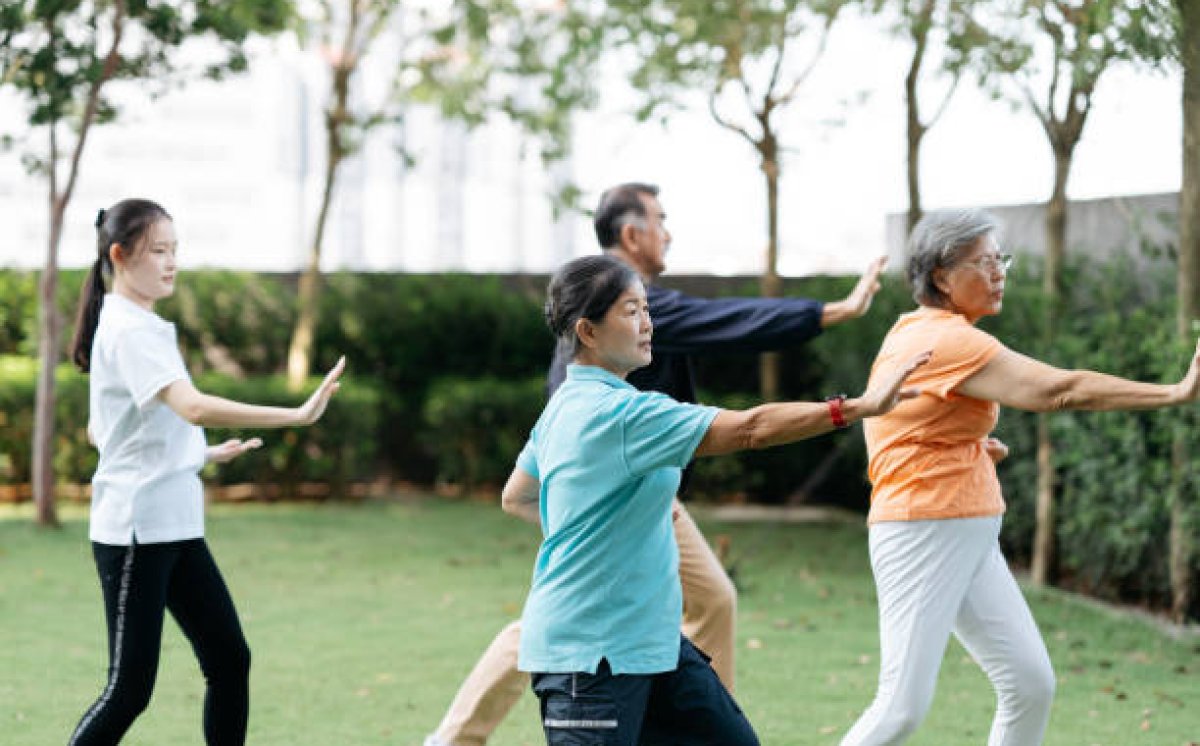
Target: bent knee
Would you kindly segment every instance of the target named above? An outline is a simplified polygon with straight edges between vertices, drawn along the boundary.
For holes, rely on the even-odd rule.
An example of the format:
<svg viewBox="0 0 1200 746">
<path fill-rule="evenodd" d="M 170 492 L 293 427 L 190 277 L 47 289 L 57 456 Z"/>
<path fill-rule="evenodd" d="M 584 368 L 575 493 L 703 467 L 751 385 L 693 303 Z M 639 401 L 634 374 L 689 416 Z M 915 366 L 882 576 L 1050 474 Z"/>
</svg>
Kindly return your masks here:
<svg viewBox="0 0 1200 746">
<path fill-rule="evenodd" d="M 251 666 L 251 651 L 244 640 L 240 640 L 235 643 L 230 644 L 217 654 L 206 655 L 201 661 L 201 668 L 208 680 L 225 682 L 240 681 L 248 680 Z"/>
<path fill-rule="evenodd" d="M 1049 703 L 1055 695 L 1057 683 L 1055 673 L 1047 661 L 1038 665 L 1028 667 L 1021 675 L 1015 694 L 1024 701 Z"/>
</svg>

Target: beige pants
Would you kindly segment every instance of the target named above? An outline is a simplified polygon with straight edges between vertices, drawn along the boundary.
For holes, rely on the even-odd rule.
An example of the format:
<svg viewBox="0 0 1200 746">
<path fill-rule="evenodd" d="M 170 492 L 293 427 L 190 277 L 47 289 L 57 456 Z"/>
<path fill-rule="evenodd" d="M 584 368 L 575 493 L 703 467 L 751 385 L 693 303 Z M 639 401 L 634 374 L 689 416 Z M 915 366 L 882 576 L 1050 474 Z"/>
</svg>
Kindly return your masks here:
<svg viewBox="0 0 1200 746">
<path fill-rule="evenodd" d="M 676 499 L 674 527 L 680 554 L 680 575 L 683 597 L 683 632 L 699 648 L 712 658 L 712 667 L 732 694 L 734 687 L 736 589 L 686 509 Z M 509 624 L 498 634 L 463 683 L 436 733 L 437 739 L 448 746 L 481 746 L 515 705 L 521 694 L 529 689 L 529 675 L 517 670 L 520 623 L 516 621 Z"/>
</svg>

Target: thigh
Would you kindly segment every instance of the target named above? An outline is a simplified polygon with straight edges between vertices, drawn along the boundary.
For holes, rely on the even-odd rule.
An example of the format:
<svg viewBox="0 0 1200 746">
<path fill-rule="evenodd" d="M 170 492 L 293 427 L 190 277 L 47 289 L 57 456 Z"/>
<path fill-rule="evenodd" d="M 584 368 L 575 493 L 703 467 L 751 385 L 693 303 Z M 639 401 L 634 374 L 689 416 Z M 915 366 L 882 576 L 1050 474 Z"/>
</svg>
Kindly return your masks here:
<svg viewBox="0 0 1200 746">
<path fill-rule="evenodd" d="M 693 746 L 757 746 L 758 740 L 753 729 L 738 705 L 712 669 L 706 657 L 684 637 L 676 670 L 654 676 L 642 737 L 642 744 L 664 746 L 682 744 Z"/>
<path fill-rule="evenodd" d="M 124 675 L 127 681 L 130 677 L 152 681 L 158 665 L 168 579 L 176 555 L 172 544 L 131 545 L 127 547 L 92 544 L 105 604 L 111 667 Z"/>
<path fill-rule="evenodd" d="M 539 699 L 544 732 L 549 746 L 637 746 L 651 687 L 651 677 L 632 675 L 613 676 L 605 661 L 595 674 L 579 673 L 552 674 L 536 673 L 532 676 L 533 690 Z"/>
<path fill-rule="evenodd" d="M 226 584 L 205 541 L 198 539 L 182 542 L 180 557 L 173 570 L 167 590 L 167 607 L 203 663 L 209 654 L 242 646 L 245 642 L 237 612 Z"/>
<path fill-rule="evenodd" d="M 1050 669 L 1049 656 L 1029 607 L 999 548 L 996 544 L 970 586 L 956 620 L 954 632 L 964 646 L 993 680 L 1002 679 L 1008 674 L 1031 669 Z"/>
<path fill-rule="evenodd" d="M 881 523 L 871 526 L 869 540 L 872 568 L 878 596 L 880 639 L 880 689 L 894 693 L 919 711 L 928 706 L 933 694 L 939 668 L 958 612 L 987 551 L 988 542 L 995 542 L 990 520 L 967 519 L 957 520 Z"/>
<path fill-rule="evenodd" d="M 719 560 L 685 507 L 677 499 L 673 505 L 674 514 L 673 525 L 679 552 L 679 569 L 685 608 L 691 601 L 698 602 L 709 596 L 718 596 L 732 592 L 732 584 Z"/>
</svg>

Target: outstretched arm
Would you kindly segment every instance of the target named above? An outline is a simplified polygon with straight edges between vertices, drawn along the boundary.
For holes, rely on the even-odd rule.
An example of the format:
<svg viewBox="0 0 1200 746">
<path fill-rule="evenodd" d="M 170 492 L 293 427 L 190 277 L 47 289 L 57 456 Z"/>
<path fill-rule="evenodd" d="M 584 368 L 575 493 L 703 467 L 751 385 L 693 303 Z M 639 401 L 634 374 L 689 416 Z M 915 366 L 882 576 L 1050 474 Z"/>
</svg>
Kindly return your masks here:
<svg viewBox="0 0 1200 746">
<path fill-rule="evenodd" d="M 722 410 L 712 422 L 696 451 L 696 456 L 720 455 L 748 449 L 759 449 L 801 440 L 828 432 L 834 428 L 827 403 L 791 402 L 766 404 L 744 411 Z M 928 362 L 931 353 L 925 352 L 860 397 L 843 402 L 843 416 L 847 423 L 888 412 L 901 401 L 919 396 L 919 390 L 902 386 L 914 370 Z"/>
<path fill-rule="evenodd" d="M 1195 400 L 1200 392 L 1200 343 L 1182 380 L 1175 384 L 1155 384 L 1139 382 L 1089 370 L 1062 370 L 1008 349 L 1003 349 L 982 368 L 958 387 L 957 392 L 968 397 L 993 401 L 1002 405 L 1033 412 L 1044 412 L 1066 410 L 1135 410 L 1159 408 Z"/>
<path fill-rule="evenodd" d="M 343 356 L 306 402 L 298 407 L 290 408 L 247 404 L 200 392 L 188 379 L 180 379 L 164 387 L 158 394 L 159 398 L 177 414 L 192 424 L 204 427 L 224 427 L 269 428 L 306 425 L 316 422 L 323 414 L 329 401 L 340 386 L 339 379 L 345 367 L 345 360 Z"/>
</svg>

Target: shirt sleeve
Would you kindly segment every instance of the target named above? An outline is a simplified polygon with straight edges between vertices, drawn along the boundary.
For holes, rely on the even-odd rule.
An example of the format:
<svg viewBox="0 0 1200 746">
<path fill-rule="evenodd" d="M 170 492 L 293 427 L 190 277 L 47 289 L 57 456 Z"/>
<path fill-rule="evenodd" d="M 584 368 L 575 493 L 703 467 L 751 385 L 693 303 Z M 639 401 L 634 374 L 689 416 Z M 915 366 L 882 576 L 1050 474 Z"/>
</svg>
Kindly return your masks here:
<svg viewBox="0 0 1200 746">
<path fill-rule="evenodd" d="M 824 304 L 818 301 L 800 298 L 731 298 L 711 299 L 695 298 L 676 291 L 651 286 L 648 297 L 653 325 L 653 347 L 661 352 L 684 354 L 705 353 L 746 353 L 774 351 L 801 344 L 822 333 L 821 320 Z"/>
<path fill-rule="evenodd" d="M 631 475 L 638 476 L 658 468 L 669 467 L 683 468 L 687 465 L 719 410 L 716 408 L 678 402 L 663 394 L 655 392 L 640 392 L 630 398 L 622 414 L 623 455 Z"/>
<path fill-rule="evenodd" d="M 1003 345 L 993 336 L 972 326 L 964 324 L 945 331 L 937 340 L 929 363 L 919 377 L 915 377 L 912 384 L 920 387 L 924 391 L 943 399 L 950 399 L 961 384 L 980 370 L 1003 349 Z"/>
<path fill-rule="evenodd" d="M 189 377 L 178 349 L 174 344 L 174 335 L 144 327 L 125 330 L 117 336 L 115 343 L 115 359 L 117 371 L 121 381 L 126 385 L 139 409 L 144 409 L 164 387 L 175 381 Z"/>
<path fill-rule="evenodd" d="M 517 458 L 516 467 L 527 473 L 527 474 L 540 482 L 540 477 L 536 458 L 536 454 L 532 437 L 531 437 L 522 449 Z"/>
</svg>

